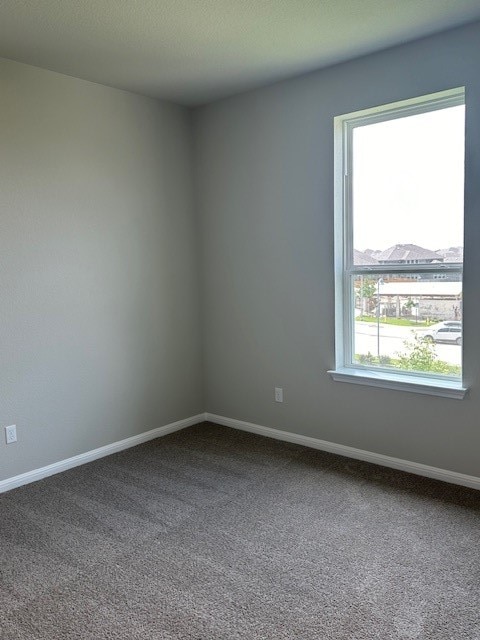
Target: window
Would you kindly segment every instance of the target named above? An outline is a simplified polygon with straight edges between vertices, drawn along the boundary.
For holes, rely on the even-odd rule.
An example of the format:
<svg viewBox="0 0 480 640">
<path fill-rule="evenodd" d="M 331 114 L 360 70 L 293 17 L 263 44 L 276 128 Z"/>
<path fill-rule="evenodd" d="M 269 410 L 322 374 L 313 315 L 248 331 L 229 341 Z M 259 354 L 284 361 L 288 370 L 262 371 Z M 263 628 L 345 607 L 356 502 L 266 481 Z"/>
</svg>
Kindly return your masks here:
<svg viewBox="0 0 480 640">
<path fill-rule="evenodd" d="M 460 398 L 466 393 L 462 385 L 462 306 L 465 110 L 464 89 L 456 89 L 335 118 L 336 181 L 335 185 L 336 369 L 331 374 L 336 380 L 396 388 Z"/>
</svg>

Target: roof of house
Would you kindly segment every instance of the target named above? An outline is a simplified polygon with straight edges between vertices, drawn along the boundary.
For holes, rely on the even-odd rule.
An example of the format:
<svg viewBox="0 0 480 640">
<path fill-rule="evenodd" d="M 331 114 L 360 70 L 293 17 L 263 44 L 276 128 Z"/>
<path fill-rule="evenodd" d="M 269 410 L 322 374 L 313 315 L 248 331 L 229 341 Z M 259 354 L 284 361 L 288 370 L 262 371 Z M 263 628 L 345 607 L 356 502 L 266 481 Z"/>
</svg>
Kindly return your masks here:
<svg viewBox="0 0 480 640">
<path fill-rule="evenodd" d="M 369 253 L 354 249 L 354 264 L 358 266 L 361 265 L 369 265 L 378 264 L 378 260 Z"/>
<path fill-rule="evenodd" d="M 444 262 L 453 263 L 463 263 L 463 246 L 456 246 L 438 250 L 435 252 L 444 258 Z"/>
<path fill-rule="evenodd" d="M 443 262 L 443 256 L 435 252 L 413 244 L 396 244 L 380 253 L 377 257 L 379 262 L 403 262 L 408 260 L 425 261 L 435 261 Z"/>
</svg>

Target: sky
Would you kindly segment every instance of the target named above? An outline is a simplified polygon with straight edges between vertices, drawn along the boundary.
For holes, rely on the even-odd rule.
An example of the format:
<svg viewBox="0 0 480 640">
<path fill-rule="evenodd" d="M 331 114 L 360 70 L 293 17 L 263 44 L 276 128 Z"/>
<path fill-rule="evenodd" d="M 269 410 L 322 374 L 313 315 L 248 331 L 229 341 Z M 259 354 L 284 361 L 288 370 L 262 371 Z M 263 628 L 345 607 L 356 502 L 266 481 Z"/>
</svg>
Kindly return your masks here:
<svg viewBox="0 0 480 640">
<path fill-rule="evenodd" d="M 463 245 L 464 143 L 465 106 L 458 106 L 355 128 L 353 146 L 353 192 L 354 248 L 361 250 L 370 249 L 383 250 L 395 244 L 415 244 L 431 250 Z"/>
</svg>

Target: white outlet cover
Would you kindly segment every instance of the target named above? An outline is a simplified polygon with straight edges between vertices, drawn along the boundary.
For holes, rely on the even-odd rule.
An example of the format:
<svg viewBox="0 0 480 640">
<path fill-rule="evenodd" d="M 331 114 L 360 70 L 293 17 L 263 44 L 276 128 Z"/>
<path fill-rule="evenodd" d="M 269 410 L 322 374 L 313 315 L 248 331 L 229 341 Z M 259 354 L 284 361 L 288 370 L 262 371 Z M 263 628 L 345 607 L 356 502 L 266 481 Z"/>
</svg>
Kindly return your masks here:
<svg viewBox="0 0 480 640">
<path fill-rule="evenodd" d="M 275 401 L 278 402 L 282 403 L 283 401 L 283 388 L 275 387 Z"/>
<path fill-rule="evenodd" d="M 16 442 L 17 440 L 16 425 L 5 426 L 5 435 L 6 443 L 9 444 Z"/>
</svg>

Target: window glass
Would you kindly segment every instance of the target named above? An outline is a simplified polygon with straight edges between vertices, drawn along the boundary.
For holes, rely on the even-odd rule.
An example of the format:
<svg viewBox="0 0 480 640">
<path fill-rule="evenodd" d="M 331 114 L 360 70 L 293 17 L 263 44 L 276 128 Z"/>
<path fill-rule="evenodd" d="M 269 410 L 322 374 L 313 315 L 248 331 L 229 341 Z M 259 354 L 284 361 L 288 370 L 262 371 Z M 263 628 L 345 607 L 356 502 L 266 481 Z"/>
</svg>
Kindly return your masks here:
<svg viewBox="0 0 480 640">
<path fill-rule="evenodd" d="M 465 106 L 461 105 L 411 116 L 398 118 L 353 128 L 353 244 L 355 249 L 354 264 L 418 264 L 463 262 L 464 140 Z"/>
<path fill-rule="evenodd" d="M 365 275 L 352 276 L 354 295 L 354 319 L 352 365 L 385 368 L 395 372 L 404 371 L 456 377 L 461 376 L 462 348 L 462 331 L 461 327 L 462 307 L 462 283 L 460 274 L 450 274 L 449 281 L 438 281 L 433 274 L 386 274 L 373 276 Z M 450 322 L 458 322 L 457 326 L 452 326 Z"/>
</svg>

